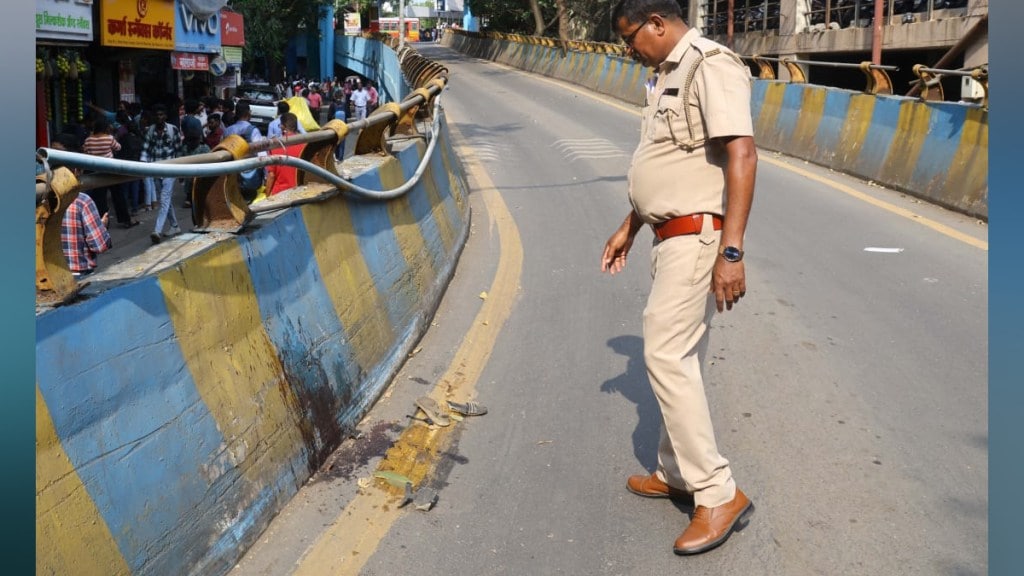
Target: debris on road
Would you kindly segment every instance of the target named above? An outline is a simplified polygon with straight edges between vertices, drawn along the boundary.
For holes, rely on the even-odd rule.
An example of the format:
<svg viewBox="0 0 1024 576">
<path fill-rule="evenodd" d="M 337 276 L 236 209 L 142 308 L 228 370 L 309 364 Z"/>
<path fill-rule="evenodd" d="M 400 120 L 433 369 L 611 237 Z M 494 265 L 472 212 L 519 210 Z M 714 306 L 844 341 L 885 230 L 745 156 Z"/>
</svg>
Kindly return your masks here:
<svg viewBox="0 0 1024 576">
<path fill-rule="evenodd" d="M 417 490 L 414 499 L 414 506 L 417 510 L 428 511 L 435 505 L 438 499 L 438 495 L 437 491 L 429 487 L 424 486 Z"/>
<path fill-rule="evenodd" d="M 419 397 L 415 402 L 416 406 L 425 413 L 428 419 L 434 424 L 444 427 L 450 424 L 448 417 L 444 414 L 440 407 L 434 399 L 427 396 Z"/>
<path fill-rule="evenodd" d="M 405 476 L 396 472 L 390 471 L 377 471 L 373 476 L 384 480 L 394 487 L 403 487 L 407 484 L 411 484 L 411 480 Z"/>
<path fill-rule="evenodd" d="M 487 414 L 488 410 L 485 406 L 477 402 L 470 401 L 465 403 L 458 403 L 449 400 L 447 403 L 449 408 L 451 411 L 464 416 L 479 416 Z"/>
</svg>

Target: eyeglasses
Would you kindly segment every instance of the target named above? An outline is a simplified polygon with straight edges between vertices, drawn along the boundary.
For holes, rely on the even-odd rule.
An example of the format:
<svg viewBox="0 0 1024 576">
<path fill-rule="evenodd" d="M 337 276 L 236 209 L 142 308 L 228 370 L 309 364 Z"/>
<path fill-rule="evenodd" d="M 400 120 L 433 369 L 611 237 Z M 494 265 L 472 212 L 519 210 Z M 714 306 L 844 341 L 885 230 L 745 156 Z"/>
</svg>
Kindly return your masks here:
<svg viewBox="0 0 1024 576">
<path fill-rule="evenodd" d="M 629 49 L 633 49 L 633 45 L 636 37 L 639 32 L 650 22 L 650 17 L 649 17 L 628 35 L 623 37 L 623 41 Z"/>
</svg>

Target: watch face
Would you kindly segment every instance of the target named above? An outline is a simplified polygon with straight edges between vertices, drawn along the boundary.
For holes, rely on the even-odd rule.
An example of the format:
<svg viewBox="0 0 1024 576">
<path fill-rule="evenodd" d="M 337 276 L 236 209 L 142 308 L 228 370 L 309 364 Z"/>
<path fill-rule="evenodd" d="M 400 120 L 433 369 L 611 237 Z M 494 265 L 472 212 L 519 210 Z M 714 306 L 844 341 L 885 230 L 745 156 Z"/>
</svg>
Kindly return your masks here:
<svg viewBox="0 0 1024 576">
<path fill-rule="evenodd" d="M 725 260 L 731 262 L 735 262 L 739 261 L 742 257 L 742 252 L 738 249 L 734 247 L 730 246 L 724 249 L 722 254 Z"/>
</svg>

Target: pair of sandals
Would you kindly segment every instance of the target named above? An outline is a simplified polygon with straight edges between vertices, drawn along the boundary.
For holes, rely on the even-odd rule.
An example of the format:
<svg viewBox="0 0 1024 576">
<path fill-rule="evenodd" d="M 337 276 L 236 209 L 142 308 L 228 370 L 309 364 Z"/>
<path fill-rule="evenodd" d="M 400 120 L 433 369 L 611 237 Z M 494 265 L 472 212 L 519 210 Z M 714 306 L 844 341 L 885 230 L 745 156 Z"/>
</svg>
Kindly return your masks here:
<svg viewBox="0 0 1024 576">
<path fill-rule="evenodd" d="M 426 416 L 425 420 L 432 424 L 443 427 L 450 425 L 449 415 L 445 413 L 434 399 L 426 396 L 417 399 L 415 404 Z M 451 401 L 447 401 L 448 411 L 464 416 L 480 416 L 486 414 L 488 410 L 484 405 L 471 401 L 464 403 L 459 403 Z"/>
</svg>

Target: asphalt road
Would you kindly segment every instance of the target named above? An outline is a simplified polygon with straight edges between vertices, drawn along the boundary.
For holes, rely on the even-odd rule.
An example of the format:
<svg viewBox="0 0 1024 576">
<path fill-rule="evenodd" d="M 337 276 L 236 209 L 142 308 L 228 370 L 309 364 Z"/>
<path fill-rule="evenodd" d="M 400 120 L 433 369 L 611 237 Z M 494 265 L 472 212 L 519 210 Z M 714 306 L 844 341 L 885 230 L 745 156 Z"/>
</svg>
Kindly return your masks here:
<svg viewBox="0 0 1024 576">
<path fill-rule="evenodd" d="M 632 106 L 587 95 L 585 90 L 468 57 L 437 46 L 420 45 L 421 53 L 450 67 L 452 80 L 441 101 L 461 143 L 482 169 L 472 174 L 473 232 L 434 325 L 391 388 L 360 426 L 363 436 L 347 442 L 332 461 L 294 500 L 235 569 L 233 576 L 299 573 L 356 496 L 356 479 L 370 476 L 381 454 L 407 423 L 411 402 L 445 373 L 505 255 L 519 250 L 495 223 L 506 207 L 517 232 L 523 262 L 508 320 L 501 326 L 473 392 L 491 413 L 460 423 L 455 445 L 442 456 L 431 481 L 441 495 L 431 512 L 404 510 L 362 556 L 336 545 L 341 572 L 373 575 L 456 574 L 550 574 L 979 575 L 988 573 L 987 328 L 987 228 L 976 221 L 842 175 L 762 150 L 755 203 L 746 240 L 748 293 L 737 307 L 714 318 L 705 376 L 719 445 L 757 509 L 749 525 L 721 548 L 697 557 L 675 557 L 670 545 L 687 523 L 688 507 L 632 496 L 624 487 L 626 477 L 655 467 L 659 415 L 642 362 L 641 317 L 649 284 L 649 232 L 641 231 L 625 273 L 610 278 L 598 271 L 602 244 L 628 212 L 624 176 L 639 133 L 639 116 Z M 484 201 L 492 183 L 505 206 Z"/>
</svg>

